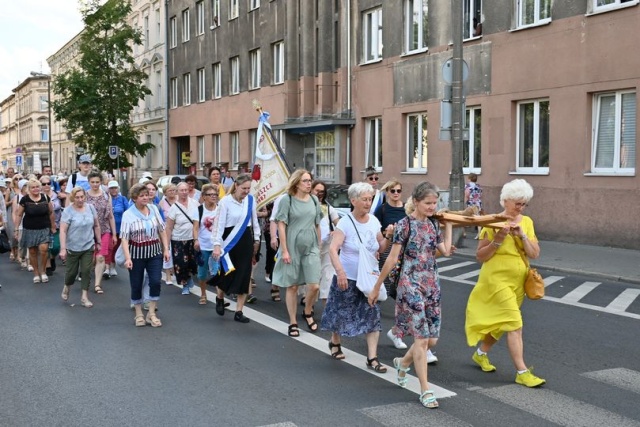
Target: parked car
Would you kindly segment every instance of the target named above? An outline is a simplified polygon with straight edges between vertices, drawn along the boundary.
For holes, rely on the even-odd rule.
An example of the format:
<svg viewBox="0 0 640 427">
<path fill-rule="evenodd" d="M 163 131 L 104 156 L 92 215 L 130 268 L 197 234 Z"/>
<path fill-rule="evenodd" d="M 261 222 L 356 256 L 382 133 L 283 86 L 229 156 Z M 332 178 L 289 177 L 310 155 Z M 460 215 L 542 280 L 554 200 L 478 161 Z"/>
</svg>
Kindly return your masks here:
<svg viewBox="0 0 640 427">
<path fill-rule="evenodd" d="M 188 175 L 184 174 L 185 175 L 167 175 L 159 177 L 155 184 L 158 186 L 158 194 L 161 198 L 163 194 L 163 187 L 168 184 L 171 183 L 173 178 L 176 177 L 180 179 L 180 182 L 184 182 Z M 197 179 L 196 184 L 196 188 L 201 191 L 202 186 L 211 182 L 205 176 L 196 176 Z"/>
<path fill-rule="evenodd" d="M 334 207 L 338 212 L 339 216 L 341 217 L 347 214 L 351 211 L 351 204 L 348 195 L 348 190 L 349 186 L 344 184 L 327 184 L 326 192 L 327 191 L 326 199 L 330 205 Z"/>
</svg>

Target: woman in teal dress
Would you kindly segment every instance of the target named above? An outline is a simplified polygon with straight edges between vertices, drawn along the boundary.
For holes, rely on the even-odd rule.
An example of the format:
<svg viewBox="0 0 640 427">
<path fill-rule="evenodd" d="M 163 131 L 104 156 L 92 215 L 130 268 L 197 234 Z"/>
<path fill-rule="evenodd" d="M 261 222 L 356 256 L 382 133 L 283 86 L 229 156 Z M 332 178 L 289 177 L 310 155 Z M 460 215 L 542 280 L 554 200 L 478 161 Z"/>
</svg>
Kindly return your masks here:
<svg viewBox="0 0 640 427">
<path fill-rule="evenodd" d="M 290 322 L 288 330 L 289 336 L 298 337 L 300 333 L 296 322 L 297 310 L 297 293 L 299 284 L 307 284 L 307 289 L 303 317 L 310 332 L 315 333 L 319 328 L 313 317 L 313 306 L 317 300 L 319 292 L 319 282 L 321 273 L 320 252 L 320 222 L 322 218 L 322 212 L 317 198 L 311 194 L 312 186 L 311 174 L 303 169 L 298 169 L 290 177 L 287 190 L 287 195 L 282 198 L 279 204 L 276 219 L 280 244 L 280 251 L 273 272 L 273 283 L 286 289 L 286 304 Z"/>
</svg>

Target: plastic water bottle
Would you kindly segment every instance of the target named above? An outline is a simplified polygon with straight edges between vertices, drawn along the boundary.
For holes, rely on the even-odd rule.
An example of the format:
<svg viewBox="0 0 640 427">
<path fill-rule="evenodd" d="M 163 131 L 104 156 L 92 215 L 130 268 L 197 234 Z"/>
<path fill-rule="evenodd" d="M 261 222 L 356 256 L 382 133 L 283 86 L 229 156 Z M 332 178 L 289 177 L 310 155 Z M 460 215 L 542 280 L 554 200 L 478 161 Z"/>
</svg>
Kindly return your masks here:
<svg viewBox="0 0 640 427">
<path fill-rule="evenodd" d="M 217 275 L 219 271 L 220 266 L 219 261 L 213 258 L 214 257 L 209 257 L 208 263 L 209 269 L 210 274 L 213 276 Z"/>
</svg>

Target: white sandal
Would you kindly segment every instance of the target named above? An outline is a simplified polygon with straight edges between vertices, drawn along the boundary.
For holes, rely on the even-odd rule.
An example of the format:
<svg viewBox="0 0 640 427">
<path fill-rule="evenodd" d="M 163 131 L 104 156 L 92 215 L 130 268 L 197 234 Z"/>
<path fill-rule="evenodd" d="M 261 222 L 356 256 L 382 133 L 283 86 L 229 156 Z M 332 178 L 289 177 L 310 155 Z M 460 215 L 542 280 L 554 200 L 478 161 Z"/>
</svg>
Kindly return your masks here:
<svg viewBox="0 0 640 427">
<path fill-rule="evenodd" d="M 41 283 L 41 277 L 39 276 L 34 276 L 33 281 L 34 284 L 39 283 Z"/>
<path fill-rule="evenodd" d="M 49 279 L 47 275 L 46 274 L 42 274 L 41 277 L 41 281 L 42 283 L 46 283 L 49 282 Z"/>
</svg>

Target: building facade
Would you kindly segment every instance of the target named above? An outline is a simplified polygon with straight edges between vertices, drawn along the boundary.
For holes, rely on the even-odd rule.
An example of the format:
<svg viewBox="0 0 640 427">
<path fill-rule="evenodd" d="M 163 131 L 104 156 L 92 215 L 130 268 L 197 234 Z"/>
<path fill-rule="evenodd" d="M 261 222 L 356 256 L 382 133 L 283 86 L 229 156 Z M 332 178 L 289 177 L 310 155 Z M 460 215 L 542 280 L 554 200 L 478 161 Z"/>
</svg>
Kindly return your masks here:
<svg viewBox="0 0 640 427">
<path fill-rule="evenodd" d="M 451 169 L 451 143 L 439 140 L 441 106 L 444 90 L 442 66 L 451 56 L 451 3 L 424 0 L 266 1 L 209 0 L 205 1 L 170 0 L 168 5 L 169 171 L 182 172 L 189 167 L 201 170 L 209 163 L 229 162 L 233 166 L 252 162 L 257 115 L 250 106 L 255 98 L 271 115 L 271 123 L 292 167 L 305 167 L 327 182 L 349 182 L 360 179 L 362 169 L 371 164 L 379 170 L 383 179 L 400 178 L 408 193 L 416 183 L 426 179 L 446 190 Z M 536 192 L 526 212 L 534 218 L 539 238 L 637 248 L 640 223 L 634 219 L 635 200 L 640 196 L 640 179 L 637 175 L 637 88 L 640 82 L 640 58 L 635 54 L 634 30 L 640 23 L 639 0 L 462 0 L 464 57 L 470 69 L 465 84 L 467 137 L 464 150 L 464 173 L 478 173 L 487 212 L 499 212 L 499 192 L 505 181 L 524 177 Z"/>
</svg>

